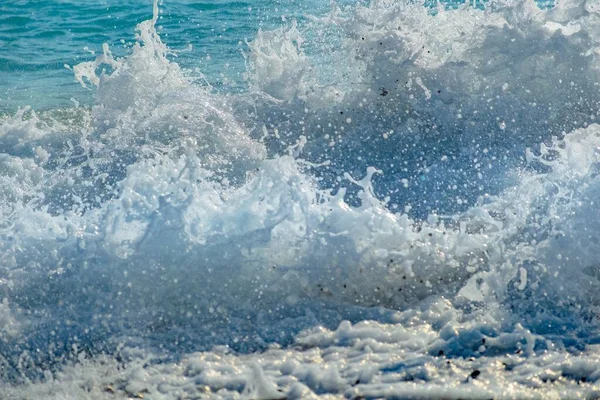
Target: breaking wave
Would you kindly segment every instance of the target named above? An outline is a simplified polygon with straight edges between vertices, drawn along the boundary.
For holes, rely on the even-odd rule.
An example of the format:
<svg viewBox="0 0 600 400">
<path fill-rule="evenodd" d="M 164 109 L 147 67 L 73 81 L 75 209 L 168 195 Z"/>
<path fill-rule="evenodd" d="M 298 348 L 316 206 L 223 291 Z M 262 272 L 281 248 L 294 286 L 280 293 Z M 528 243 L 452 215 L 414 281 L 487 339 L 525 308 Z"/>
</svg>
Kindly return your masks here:
<svg viewBox="0 0 600 400">
<path fill-rule="evenodd" d="M 450 10 L 394 1 L 334 8 L 327 14 L 258 33 L 245 51 L 247 90 L 242 93 L 217 92 L 174 62 L 155 29 L 158 14 L 137 26 L 137 43 L 126 58 L 113 57 L 107 45 L 97 60 L 70 67 L 79 83 L 95 87 L 94 105 L 37 113 L 25 107 L 0 124 L 0 255 L 0 372 L 17 399 L 25 381 L 52 394 L 65 366 L 107 359 L 129 360 L 153 354 L 165 368 L 180 355 L 224 345 L 243 354 L 275 345 L 323 346 L 363 335 L 361 324 L 377 324 L 370 333 L 413 338 L 396 345 L 420 354 L 442 354 L 448 357 L 491 356 L 522 349 L 533 358 L 537 351 L 584 347 L 597 342 L 600 223 L 599 196 L 600 126 L 595 123 L 599 108 L 600 16 L 598 6 L 586 1 L 566 1 L 544 10 L 531 1 L 487 2 L 484 10 L 465 6 Z M 310 378 L 298 372 L 296 378 L 317 394 L 340 391 L 352 374 Z M 229 382 L 225 389 L 260 397 L 274 396 L 258 366 L 248 372 L 258 387 Z M 387 332 L 411 324 L 418 326 L 413 333 Z M 332 334 L 313 332 L 315 326 L 338 327 Z M 430 337 L 424 345 L 415 344 L 425 331 Z M 79 380 L 68 390 L 83 390 Z M 307 392 L 289 390 L 290 398 Z M 373 388 L 371 396 L 386 396 Z"/>
</svg>

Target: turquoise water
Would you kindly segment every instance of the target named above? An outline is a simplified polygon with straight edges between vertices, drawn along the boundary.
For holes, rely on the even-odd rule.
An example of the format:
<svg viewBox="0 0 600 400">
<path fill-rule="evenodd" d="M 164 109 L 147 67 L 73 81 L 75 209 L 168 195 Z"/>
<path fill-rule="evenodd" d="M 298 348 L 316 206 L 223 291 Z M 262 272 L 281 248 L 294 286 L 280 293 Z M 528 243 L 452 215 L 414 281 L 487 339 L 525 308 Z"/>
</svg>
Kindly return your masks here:
<svg viewBox="0 0 600 400">
<path fill-rule="evenodd" d="M 0 6 L 0 399 L 211 398 L 289 399 L 316 398 L 597 398 L 600 391 L 600 84 L 600 9 L 596 1 L 566 0 L 551 7 L 527 0 L 493 0 L 469 5 L 391 0 L 365 2 L 285 1 L 36 1 L 4 0 Z"/>
<path fill-rule="evenodd" d="M 11 0 L 0 3 L 0 112 L 13 112 L 24 105 L 42 109 L 72 105 L 71 98 L 89 102 L 90 94 L 74 81 L 72 74 L 63 66 L 72 65 L 93 58 L 90 52 L 102 52 L 102 43 L 108 43 L 116 55 L 125 55 L 132 42 L 135 24 L 151 16 L 151 1 L 139 0 L 78 1 L 40 0 L 23 1 Z M 184 67 L 201 69 L 211 83 L 217 87 L 226 83 L 230 90 L 242 86 L 243 58 L 240 51 L 246 48 L 244 41 L 251 39 L 259 28 L 273 27 L 285 16 L 301 17 L 306 11 L 317 12 L 326 5 L 305 2 L 257 0 L 249 1 L 206 1 L 169 1 L 163 9 L 159 24 L 163 39 L 177 54 L 178 61 Z"/>
</svg>

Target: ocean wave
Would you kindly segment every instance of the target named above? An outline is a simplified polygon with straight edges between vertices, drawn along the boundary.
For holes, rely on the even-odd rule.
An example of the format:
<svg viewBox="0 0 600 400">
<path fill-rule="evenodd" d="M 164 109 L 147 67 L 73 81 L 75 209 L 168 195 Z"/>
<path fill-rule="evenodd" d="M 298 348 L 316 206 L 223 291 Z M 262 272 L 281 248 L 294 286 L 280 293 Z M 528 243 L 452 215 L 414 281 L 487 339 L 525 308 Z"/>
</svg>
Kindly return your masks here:
<svg viewBox="0 0 600 400">
<path fill-rule="evenodd" d="M 247 92 L 221 93 L 178 67 L 155 29 L 159 3 L 154 4 L 154 18 L 138 25 L 136 43 L 127 57 L 114 57 L 107 45 L 96 60 L 71 67 L 80 84 L 95 86 L 94 105 L 38 114 L 25 108 L 0 123 L 1 170 L 0 349 L 3 381 L 14 383 L 40 382 L 32 386 L 10 386 L 15 399 L 24 391 L 60 395 L 54 379 L 68 381 L 72 392 L 136 394 L 163 392 L 155 383 L 157 369 L 174 379 L 179 364 L 208 391 L 223 389 L 226 396 L 274 397 L 282 386 L 290 399 L 315 393 L 354 393 L 349 380 L 367 384 L 356 396 L 419 395 L 419 389 L 381 385 L 420 379 L 441 396 L 459 395 L 434 385 L 458 379 L 469 367 L 465 358 L 477 357 L 483 369 L 517 351 L 541 368 L 548 363 L 538 352 L 551 350 L 558 361 L 571 357 L 564 348 L 582 349 L 597 342 L 598 230 L 597 212 L 599 128 L 594 122 L 598 111 L 598 66 L 599 16 L 594 5 L 585 1 L 563 2 L 546 11 L 527 1 L 490 2 L 482 9 L 435 10 L 392 0 L 333 8 L 329 14 L 256 34 L 245 53 Z M 371 362 L 372 373 L 331 365 L 317 368 L 297 349 L 320 349 L 344 344 L 409 357 L 407 362 Z M 593 362 L 582 358 L 578 369 L 566 362 L 547 379 L 597 377 Z M 208 379 L 197 364 L 214 363 L 210 368 L 243 368 L 250 378 Z M 254 356 L 222 356 L 212 347 L 221 344 L 241 353 L 267 349 L 268 365 L 248 367 Z M 462 357 L 458 368 L 443 378 L 429 370 L 426 363 Z M 536 385 L 520 382 L 504 397 L 536 395 Z M 86 390 L 85 380 L 107 368 L 113 371 Z M 274 385 L 262 368 L 291 377 Z M 506 370 L 489 387 L 519 379 Z M 344 364 L 357 354 L 345 350 L 335 362 Z M 290 352 L 288 364 L 277 364 L 278 352 Z M 114 359 L 127 365 L 127 378 L 117 370 Z M 465 391 L 479 375 L 470 372 Z M 188 354 L 183 365 L 176 362 L 180 353 Z M 572 394 L 586 392 L 569 386 Z M 72 363 L 85 369 L 70 371 Z"/>
</svg>

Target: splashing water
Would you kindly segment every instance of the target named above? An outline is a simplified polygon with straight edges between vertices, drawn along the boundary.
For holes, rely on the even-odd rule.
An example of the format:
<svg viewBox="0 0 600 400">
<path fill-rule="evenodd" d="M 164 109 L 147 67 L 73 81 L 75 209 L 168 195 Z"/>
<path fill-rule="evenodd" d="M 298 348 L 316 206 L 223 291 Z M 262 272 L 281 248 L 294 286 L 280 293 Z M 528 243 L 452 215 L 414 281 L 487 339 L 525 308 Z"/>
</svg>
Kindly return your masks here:
<svg viewBox="0 0 600 400">
<path fill-rule="evenodd" d="M 493 397 L 509 398 L 598 396 L 598 288 L 600 277 L 598 197 L 599 190 L 600 127 L 594 123 L 599 107 L 600 13 L 591 1 L 567 1 L 543 11 L 530 1 L 487 2 L 485 8 L 432 9 L 397 1 L 377 1 L 369 5 L 333 6 L 331 12 L 258 33 L 245 52 L 247 90 L 242 93 L 219 93 L 181 69 L 155 29 L 160 14 L 155 0 L 153 19 L 138 24 L 135 44 L 127 57 L 114 57 L 107 45 L 97 59 L 70 67 L 79 83 L 95 87 L 93 106 L 41 113 L 25 108 L 1 122 L 0 378 L 8 398 L 179 398 L 192 397 L 301 398 L 332 395 L 352 398 Z"/>
</svg>

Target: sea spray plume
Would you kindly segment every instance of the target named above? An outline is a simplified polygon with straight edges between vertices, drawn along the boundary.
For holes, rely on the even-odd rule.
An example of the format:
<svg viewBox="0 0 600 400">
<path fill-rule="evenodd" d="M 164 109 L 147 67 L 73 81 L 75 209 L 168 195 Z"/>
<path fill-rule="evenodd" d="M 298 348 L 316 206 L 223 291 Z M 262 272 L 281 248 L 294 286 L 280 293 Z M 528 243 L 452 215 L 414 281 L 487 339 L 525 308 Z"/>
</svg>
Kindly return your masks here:
<svg viewBox="0 0 600 400">
<path fill-rule="evenodd" d="M 289 101 L 298 98 L 303 98 L 306 91 L 305 75 L 309 73 L 310 63 L 301 48 L 304 40 L 297 28 L 297 23 L 295 19 L 289 29 L 283 28 L 271 31 L 265 31 L 259 30 L 255 39 L 247 44 L 250 50 L 242 53 L 245 57 L 247 70 L 245 77 L 251 90 L 262 92 L 270 96 L 275 100 Z"/>
<path fill-rule="evenodd" d="M 303 27 L 292 26 L 287 37 L 283 28 L 269 36 L 260 33 L 254 44 L 250 42 L 250 62 L 264 54 L 277 54 L 277 64 L 291 70 L 277 77 L 295 76 L 297 66 L 302 75 L 300 82 L 293 90 L 294 80 L 278 85 L 297 95 L 290 101 L 276 93 L 268 81 L 261 87 L 260 72 L 253 82 L 263 123 L 256 125 L 272 150 L 302 134 L 308 137 L 305 154 L 310 161 L 328 161 L 329 167 L 313 170 L 325 187 L 337 185 L 335 178 L 362 165 L 380 165 L 385 174 L 373 185 L 381 197 L 389 195 L 388 206 L 406 206 L 422 220 L 433 210 L 450 218 L 442 218 L 453 229 L 459 228 L 463 234 L 485 232 L 492 237 L 469 270 L 483 268 L 460 293 L 473 301 L 508 302 L 533 313 L 532 302 L 554 302 L 566 291 L 557 274 L 555 261 L 540 262 L 549 245 L 545 239 L 563 237 L 556 229 L 553 215 L 569 215 L 565 208 L 557 209 L 552 205 L 566 202 L 564 195 L 573 191 L 555 184 L 530 185 L 537 179 L 562 180 L 556 173 L 533 178 L 521 168 L 541 172 L 559 168 L 558 164 L 525 163 L 526 147 L 539 148 L 539 142 L 548 143 L 577 127 L 585 127 L 595 120 L 598 108 L 598 13 L 589 2 L 562 3 L 551 10 L 541 10 L 531 2 L 492 2 L 483 10 L 442 11 L 434 17 L 422 7 L 383 1 L 368 7 L 348 7 L 344 15 L 336 14 L 335 24 L 345 43 L 341 50 L 317 53 L 329 43 L 311 43 L 305 38 L 324 25 L 332 25 L 331 18 L 315 19 Z M 595 287 L 582 272 L 583 267 L 594 276 L 594 243 L 586 241 L 591 252 L 580 262 L 570 264 L 565 273 L 572 281 L 587 280 L 586 291 L 557 302 L 570 310 Z M 317 62 L 336 65 L 344 72 L 323 77 L 318 74 Z M 284 62 L 286 55 L 277 51 L 296 47 L 289 60 L 302 56 L 302 63 Z M 273 102 L 263 100 L 261 91 L 280 100 Z M 574 169 L 587 175 L 588 166 Z M 571 74 L 575 65 L 579 74 Z M 586 216 L 586 206 L 579 213 Z"/>
<path fill-rule="evenodd" d="M 231 180 L 243 180 L 245 171 L 251 168 L 254 162 L 265 156 L 263 146 L 250 140 L 239 123 L 227 110 L 227 103 L 223 99 L 211 94 L 209 89 L 194 85 L 185 76 L 178 65 L 166 59 L 169 51 L 156 32 L 155 24 L 158 18 L 158 9 L 155 4 L 153 19 L 137 25 L 136 43 L 128 57 L 116 60 L 107 51 L 94 62 L 94 68 L 89 69 L 91 81 L 98 83 L 95 95 L 95 104 L 92 114 L 94 128 L 90 135 L 93 140 L 93 151 L 100 154 L 112 153 L 119 160 L 108 160 L 109 165 L 104 166 L 111 177 L 121 179 L 126 172 L 114 164 L 127 165 L 140 156 L 169 151 L 174 158 L 184 151 L 184 143 L 187 139 L 201 143 L 195 148 L 202 156 L 202 161 L 206 167 L 220 171 L 221 178 L 226 177 Z M 98 77 L 95 71 L 100 64 L 108 64 L 113 70 Z"/>
<path fill-rule="evenodd" d="M 520 184 L 506 191 L 499 196 L 486 199 L 481 204 L 501 225 L 502 238 L 498 245 L 502 247 L 502 258 L 491 264 L 490 270 L 477 272 L 461 291 L 463 295 L 474 300 L 489 302 L 492 297 L 518 313 L 532 318 L 532 325 L 539 323 L 540 329 L 557 329 L 552 322 L 540 322 L 554 319 L 557 315 L 570 318 L 577 316 L 595 320 L 598 310 L 597 288 L 599 283 L 596 270 L 599 262 L 597 240 L 598 225 L 596 207 L 599 181 L 598 176 L 599 155 L 598 125 L 594 124 L 570 133 L 561 139 L 556 138 L 549 144 L 527 151 L 528 168 L 522 171 Z"/>
<path fill-rule="evenodd" d="M 344 190 L 334 197 L 319 196 L 323 205 L 312 211 L 317 217 L 311 217 L 309 205 L 316 201 L 294 196 L 295 191 L 306 192 L 304 188 L 291 190 L 292 197 L 281 197 L 276 189 L 286 187 L 304 173 L 285 163 L 272 168 L 263 164 L 257 180 L 252 179 L 238 191 L 209 186 L 202 190 L 211 195 L 207 199 L 195 189 L 196 183 L 221 174 L 206 168 L 205 162 L 187 151 L 198 148 L 194 141 L 187 141 L 180 159 L 158 155 L 141 164 L 141 170 L 132 166 L 126 179 L 120 186 L 125 194 L 119 203 L 107 203 L 102 243 L 108 253 L 127 260 L 137 254 L 150 254 L 158 248 L 164 255 L 156 255 L 153 274 L 141 269 L 152 280 L 164 275 L 164 265 L 176 255 L 187 260 L 177 264 L 184 265 L 192 260 L 209 259 L 214 263 L 223 243 L 250 241 L 245 245 L 240 245 L 240 250 L 225 252 L 223 265 L 239 265 L 253 273 L 266 265 L 284 266 L 286 279 L 303 274 L 306 268 L 314 269 L 312 276 L 302 280 L 302 290 L 334 298 L 338 296 L 360 304 L 402 304 L 407 298 L 409 302 L 440 290 L 453 292 L 454 283 L 458 285 L 471 274 L 488 264 L 491 250 L 485 249 L 487 241 L 499 242 L 505 233 L 497 234 L 499 224 L 483 208 L 466 213 L 463 221 L 448 227 L 436 217 L 431 218 L 431 226 L 425 223 L 415 224 L 409 217 L 391 214 L 370 190 L 363 191 L 361 206 L 353 210 L 344 200 Z M 193 215 L 202 207 L 196 206 L 196 197 L 210 202 L 218 217 Z M 163 231 L 175 232 L 168 252 L 158 245 Z M 309 224 L 324 232 L 324 236 L 299 235 L 288 232 L 313 232 L 305 226 Z M 334 273 L 347 278 L 334 286 L 325 283 Z M 352 225 L 366 226 L 365 231 L 345 227 L 344 221 L 353 221 Z M 440 239 L 441 248 L 430 247 L 439 234 L 450 239 Z M 401 240 L 398 245 L 388 240 L 409 235 L 412 240 Z M 277 201 L 265 209 L 263 197 Z M 196 249 L 186 242 L 190 240 L 205 247 Z M 279 179 L 269 174 L 290 171 Z M 314 224 L 313 218 L 324 219 L 324 226 Z M 383 284 L 390 271 L 397 277 Z M 304 298 L 302 293 L 295 295 L 292 291 L 291 300 Z M 190 251 L 203 255 L 208 247 L 210 256 L 194 256 Z M 174 284 L 178 284 L 180 271 L 175 270 Z M 363 288 L 365 274 L 369 277 L 368 289 Z M 514 275 L 504 274 L 506 282 L 514 280 Z M 310 248 L 308 260 L 303 252 L 305 247 Z M 146 174 L 156 164 L 156 174 Z M 361 287 L 360 291 L 344 289 L 354 286 Z M 307 193 L 314 193 L 314 186 L 309 186 Z M 187 216 L 192 216 L 196 222 L 189 223 Z M 255 193 L 273 193 L 268 196 L 262 194 L 256 198 Z M 338 204 L 340 208 L 328 207 L 330 203 Z M 263 218 L 259 210 L 269 210 Z M 295 249 L 282 253 L 280 248 Z M 241 215 L 238 210 L 252 210 Z M 246 258 L 250 255 L 255 259 L 252 263 Z M 174 186 L 165 182 L 179 182 Z M 245 248 L 253 250 L 247 255 Z M 491 259 L 502 258 L 498 254 Z"/>
<path fill-rule="evenodd" d="M 467 7 L 457 10 L 439 10 L 435 16 L 419 5 L 400 2 L 380 2 L 343 8 L 328 18 L 315 18 L 296 26 L 258 34 L 248 53 L 250 81 L 257 92 L 251 113 L 260 116 L 252 135 L 265 138 L 268 148 L 276 153 L 302 134 L 308 138 L 306 157 L 315 162 L 330 161 L 330 166 L 317 171 L 325 187 L 339 186 L 337 178 L 345 172 L 359 173 L 372 165 L 386 172 L 376 180 L 375 190 L 381 197 L 390 196 L 390 205 L 403 207 L 410 203 L 410 214 L 424 220 L 429 213 L 448 214 L 465 210 L 482 195 L 497 193 L 519 181 L 513 168 L 523 166 L 525 149 L 593 122 L 600 100 L 598 88 L 598 13 L 587 3 L 560 4 L 553 10 L 540 10 L 532 1 L 516 2 L 489 2 L 484 11 Z M 293 100 L 271 101 L 262 94 L 282 100 L 281 94 L 275 93 L 267 71 L 260 72 L 268 53 L 285 71 L 277 74 L 277 87 L 285 87 L 288 94 L 296 93 Z M 565 22 L 572 13 L 575 19 Z"/>
<path fill-rule="evenodd" d="M 87 212 L 84 219 L 73 216 L 65 223 L 60 219 L 37 213 L 38 224 L 20 232 L 19 242 L 28 242 L 28 254 L 14 253 L 17 265 L 29 260 L 28 278 L 11 289 L 10 296 L 22 306 L 41 308 L 43 321 L 68 319 L 73 322 L 60 331 L 67 341 L 91 340 L 82 330 L 91 321 L 104 321 L 93 337 L 95 347 L 109 346 L 101 337 L 106 334 L 114 340 L 121 336 L 123 322 L 144 341 L 152 337 L 160 342 L 175 330 L 180 332 L 182 341 L 192 346 L 208 346 L 216 340 L 208 333 L 235 329 L 243 339 L 239 348 L 255 348 L 263 338 L 252 339 L 256 328 L 268 339 L 275 332 L 279 318 L 285 316 L 285 324 L 293 323 L 300 327 L 306 326 L 305 308 L 315 297 L 332 304 L 404 306 L 435 293 L 453 293 L 470 274 L 461 264 L 467 262 L 472 270 L 479 268 L 476 254 L 486 236 L 447 230 L 432 218 L 430 223 L 417 226 L 404 215 L 393 215 L 371 194 L 369 178 L 355 181 L 364 191 L 362 207 L 354 208 L 345 203 L 343 191 L 334 196 L 317 190 L 311 177 L 304 174 L 293 156 L 284 156 L 263 162 L 258 172 L 246 183 L 236 188 L 224 187 L 209 179 L 194 151 L 176 160 L 164 155 L 138 161 L 128 168 L 128 175 L 120 184 L 120 197 L 105 202 L 101 208 Z M 67 308 L 59 310 L 44 309 L 44 296 L 58 297 Z M 271 330 L 242 323 L 248 315 L 261 319 Z M 36 341 L 35 330 L 23 332 L 22 337 Z M 50 258 L 44 256 L 50 245 L 57 250 Z M 105 299 L 114 295 L 119 299 L 113 302 Z M 99 272 L 103 275 L 101 286 L 97 279 Z M 10 278 L 19 277 L 16 268 Z M 56 234 L 63 239 L 56 243 Z"/>
</svg>

